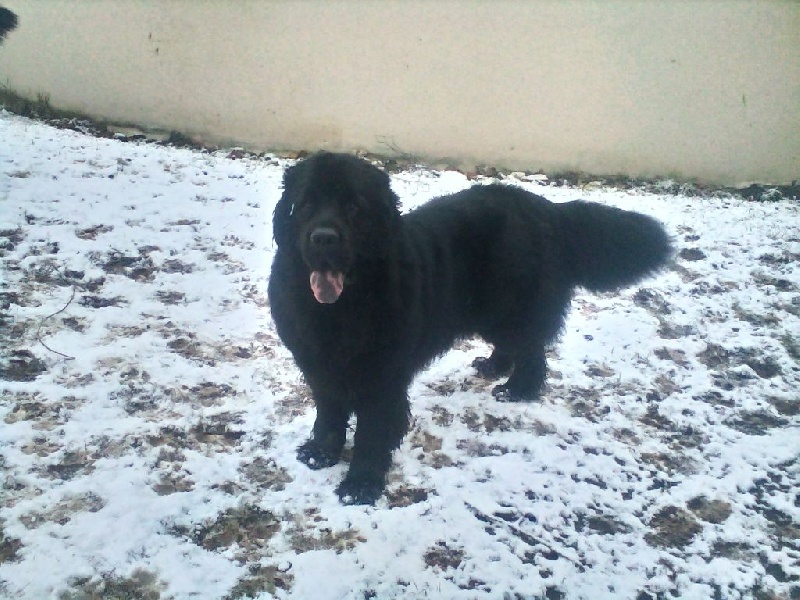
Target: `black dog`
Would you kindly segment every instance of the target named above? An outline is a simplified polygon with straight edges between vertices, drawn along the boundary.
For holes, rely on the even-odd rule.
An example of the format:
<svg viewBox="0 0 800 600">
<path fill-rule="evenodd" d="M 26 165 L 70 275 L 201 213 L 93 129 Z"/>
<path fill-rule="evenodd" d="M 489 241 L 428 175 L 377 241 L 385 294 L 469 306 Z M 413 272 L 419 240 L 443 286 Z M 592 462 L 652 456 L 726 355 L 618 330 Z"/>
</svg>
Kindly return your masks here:
<svg viewBox="0 0 800 600">
<path fill-rule="evenodd" d="M 0 43 L 2 43 L 7 33 L 8 33 L 17 27 L 18 21 L 17 16 L 11 11 L 1 6 L 0 7 Z"/>
<path fill-rule="evenodd" d="M 647 216 L 581 201 L 557 204 L 521 189 L 504 185 L 480 185 L 433 201 L 402 217 L 387 174 L 369 163 L 351 155 L 318 153 L 285 171 L 284 192 L 274 211 L 273 229 L 278 248 L 269 283 L 269 298 L 278 333 L 294 357 L 312 391 L 317 410 L 312 436 L 298 450 L 299 460 L 316 470 L 339 462 L 350 414 L 358 416 L 353 457 L 348 474 L 337 490 L 344 503 L 373 503 L 382 493 L 393 450 L 398 447 L 409 426 L 408 388 L 415 374 L 459 339 L 477 334 L 495 346 L 490 357 L 476 360 L 474 366 L 483 378 L 510 377 L 492 392 L 499 401 L 535 400 L 546 377 L 545 347 L 559 335 L 575 286 L 601 291 L 631 284 L 664 266 L 672 252 L 670 240 L 660 224 Z"/>
</svg>

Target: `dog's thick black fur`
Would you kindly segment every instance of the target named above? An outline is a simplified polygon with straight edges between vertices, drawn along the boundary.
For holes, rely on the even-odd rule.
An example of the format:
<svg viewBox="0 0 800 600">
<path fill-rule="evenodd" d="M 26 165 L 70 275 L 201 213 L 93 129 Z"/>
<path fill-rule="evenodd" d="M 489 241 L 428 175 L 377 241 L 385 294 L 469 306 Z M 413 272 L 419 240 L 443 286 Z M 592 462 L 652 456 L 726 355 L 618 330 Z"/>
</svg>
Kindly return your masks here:
<svg viewBox="0 0 800 600">
<path fill-rule="evenodd" d="M 0 7 L 0 43 L 2 43 L 7 33 L 8 33 L 17 27 L 18 21 L 17 16 L 11 11 L 1 6 Z"/>
<path fill-rule="evenodd" d="M 474 361 L 478 374 L 488 378 L 510 376 L 492 392 L 499 401 L 535 400 L 546 377 L 545 347 L 559 335 L 575 286 L 603 292 L 631 284 L 664 266 L 672 252 L 670 239 L 658 222 L 644 215 L 580 201 L 558 204 L 513 186 L 481 185 L 432 201 L 402 217 L 387 174 L 364 160 L 345 154 L 318 153 L 285 171 L 283 194 L 275 209 L 273 225 L 277 249 L 269 284 L 270 306 L 280 337 L 292 353 L 313 393 L 317 414 L 311 437 L 298 450 L 298 459 L 316 470 L 339 462 L 349 418 L 354 412 L 357 418 L 353 456 L 348 473 L 337 492 L 345 503 L 373 503 L 382 493 L 393 450 L 398 447 L 409 426 L 408 388 L 415 374 L 459 339 L 477 334 L 495 346 L 490 357 Z"/>
</svg>

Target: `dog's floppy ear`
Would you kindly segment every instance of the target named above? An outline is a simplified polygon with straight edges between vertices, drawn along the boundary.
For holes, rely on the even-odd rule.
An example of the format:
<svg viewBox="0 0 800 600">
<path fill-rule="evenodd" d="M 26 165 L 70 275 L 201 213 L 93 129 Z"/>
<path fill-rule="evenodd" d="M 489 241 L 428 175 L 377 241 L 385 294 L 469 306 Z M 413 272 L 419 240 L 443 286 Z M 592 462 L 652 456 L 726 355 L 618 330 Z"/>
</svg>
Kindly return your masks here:
<svg viewBox="0 0 800 600">
<path fill-rule="evenodd" d="M 297 193 L 297 182 L 300 172 L 303 166 L 301 162 L 295 165 L 286 169 L 284 173 L 283 184 L 284 190 L 280 199 L 275 207 L 273 215 L 273 236 L 278 246 L 283 247 L 289 242 L 289 238 L 291 227 L 291 220 L 294 209 L 294 199 Z"/>
<path fill-rule="evenodd" d="M 362 188 L 362 196 L 371 198 L 375 200 L 379 199 L 387 210 L 386 214 L 393 213 L 399 216 L 400 204 L 399 197 L 391 190 L 391 180 L 387 172 L 364 160 L 359 160 L 359 165 L 361 169 L 360 177 Z"/>
<path fill-rule="evenodd" d="M 395 194 L 391 188 L 391 180 L 388 174 L 384 171 L 380 170 L 375 170 L 377 171 L 376 175 L 380 178 L 380 182 L 375 188 L 381 190 L 381 198 L 385 205 L 391 210 L 396 213 L 399 213 L 400 207 L 400 202 L 399 197 Z"/>
</svg>

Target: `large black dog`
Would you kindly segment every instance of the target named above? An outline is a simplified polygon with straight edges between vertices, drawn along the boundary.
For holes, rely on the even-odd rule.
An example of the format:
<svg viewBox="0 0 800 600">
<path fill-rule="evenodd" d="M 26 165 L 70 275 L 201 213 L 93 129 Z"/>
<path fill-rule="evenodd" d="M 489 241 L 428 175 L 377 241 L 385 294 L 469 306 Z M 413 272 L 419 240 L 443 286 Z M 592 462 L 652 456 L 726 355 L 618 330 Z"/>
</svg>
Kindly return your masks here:
<svg viewBox="0 0 800 600">
<path fill-rule="evenodd" d="M 317 413 L 312 435 L 298 450 L 299 460 L 316 470 L 339 462 L 350 415 L 357 416 L 353 458 L 347 475 L 336 491 L 344 503 L 373 503 L 382 493 L 393 450 L 398 447 L 409 426 L 408 388 L 415 374 L 459 339 L 477 334 L 495 346 L 491 356 L 474 361 L 478 374 L 489 379 L 511 374 L 492 394 L 500 401 L 533 400 L 541 390 L 546 376 L 545 346 L 558 336 L 575 286 L 601 291 L 631 284 L 664 266 L 672 252 L 669 238 L 659 223 L 644 215 L 580 201 L 557 204 L 518 188 L 505 185 L 480 185 L 432 201 L 402 217 L 387 175 L 372 164 L 348 154 L 317 153 L 285 171 L 284 192 L 274 211 L 274 235 L 278 246 L 269 283 L 269 298 L 278 333 L 294 357 L 313 393 Z"/>
<path fill-rule="evenodd" d="M 0 7 L 0 44 L 4 41 L 6 34 L 16 28 L 18 23 L 17 15 L 11 11 L 1 6 Z"/>
</svg>

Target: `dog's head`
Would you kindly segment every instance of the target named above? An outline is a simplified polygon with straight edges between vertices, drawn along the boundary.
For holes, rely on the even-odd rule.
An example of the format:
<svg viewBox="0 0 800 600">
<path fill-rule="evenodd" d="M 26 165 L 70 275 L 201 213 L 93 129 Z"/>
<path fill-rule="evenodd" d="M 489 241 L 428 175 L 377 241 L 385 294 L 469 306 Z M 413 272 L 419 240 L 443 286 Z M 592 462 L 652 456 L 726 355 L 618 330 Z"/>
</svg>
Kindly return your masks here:
<svg viewBox="0 0 800 600">
<path fill-rule="evenodd" d="M 311 290 L 319 303 L 332 303 L 337 301 L 347 282 L 361 261 L 385 260 L 400 221 L 397 196 L 391 191 L 388 175 L 366 161 L 351 155 L 320 152 L 286 170 L 284 177 L 284 192 L 275 209 L 273 220 L 273 233 L 280 251 L 298 253 L 308 270 Z"/>
</svg>

